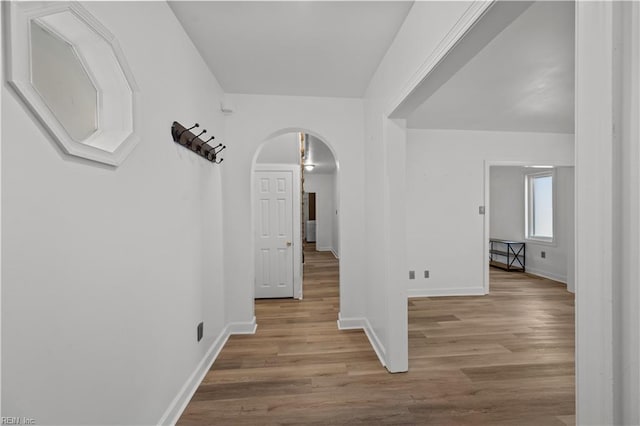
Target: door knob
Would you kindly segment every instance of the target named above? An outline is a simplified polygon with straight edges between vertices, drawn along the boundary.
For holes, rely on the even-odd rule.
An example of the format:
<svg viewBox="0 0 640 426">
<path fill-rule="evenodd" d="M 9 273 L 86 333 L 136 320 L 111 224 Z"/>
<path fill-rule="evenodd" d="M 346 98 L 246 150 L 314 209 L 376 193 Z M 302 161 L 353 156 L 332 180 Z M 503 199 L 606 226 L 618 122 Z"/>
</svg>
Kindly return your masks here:
<svg viewBox="0 0 640 426">
<path fill-rule="evenodd" d="M 286 244 L 287 248 L 288 247 L 292 246 L 292 242 L 291 241 L 287 241 Z"/>
</svg>

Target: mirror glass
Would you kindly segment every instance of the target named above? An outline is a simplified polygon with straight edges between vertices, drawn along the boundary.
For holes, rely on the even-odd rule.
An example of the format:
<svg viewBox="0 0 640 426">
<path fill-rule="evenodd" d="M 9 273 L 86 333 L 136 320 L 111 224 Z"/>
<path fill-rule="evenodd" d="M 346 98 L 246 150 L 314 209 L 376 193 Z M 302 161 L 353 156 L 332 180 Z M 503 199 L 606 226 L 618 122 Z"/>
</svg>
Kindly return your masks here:
<svg viewBox="0 0 640 426">
<path fill-rule="evenodd" d="M 81 5 L 77 2 L 55 1 L 12 1 L 3 3 L 10 25 L 3 26 L 7 36 L 6 62 L 7 80 L 28 108 L 47 130 L 54 141 L 67 154 L 118 167 L 132 151 L 140 139 L 138 118 L 140 105 L 139 92 L 131 70 L 115 36 Z"/>
<path fill-rule="evenodd" d="M 32 83 L 48 107 L 68 133 L 70 137 L 76 141 L 81 142 L 97 131 L 97 116 L 98 92 L 73 46 L 60 38 L 52 31 L 46 28 L 44 24 L 34 20 L 30 25 L 31 41 L 31 77 Z"/>
</svg>

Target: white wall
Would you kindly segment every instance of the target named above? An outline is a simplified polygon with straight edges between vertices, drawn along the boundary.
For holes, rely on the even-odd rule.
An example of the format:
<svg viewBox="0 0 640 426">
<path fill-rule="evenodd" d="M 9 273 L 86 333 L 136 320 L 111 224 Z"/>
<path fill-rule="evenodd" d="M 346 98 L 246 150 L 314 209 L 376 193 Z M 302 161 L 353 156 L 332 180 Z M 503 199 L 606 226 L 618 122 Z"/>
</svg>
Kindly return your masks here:
<svg viewBox="0 0 640 426">
<path fill-rule="evenodd" d="M 407 257 L 410 270 L 416 270 L 416 280 L 408 280 L 409 296 L 459 295 L 484 294 L 484 216 L 479 214 L 478 207 L 484 205 L 484 183 L 485 161 L 515 161 L 547 164 L 552 161 L 573 165 L 573 135 L 557 134 L 437 130 L 408 130 L 406 165 L 407 201 L 406 223 L 407 229 Z M 423 278 L 423 270 L 430 270 L 430 279 Z"/>
<path fill-rule="evenodd" d="M 260 151 L 256 160 L 256 163 L 265 164 L 283 164 L 300 165 L 300 146 L 298 133 L 288 133 L 286 134 L 280 135 L 268 141 Z"/>
<path fill-rule="evenodd" d="M 254 319 L 254 302 L 253 293 L 254 283 L 253 252 L 247 248 L 253 247 L 251 189 L 251 170 L 256 153 L 265 141 L 281 134 L 302 131 L 315 135 L 329 146 L 340 165 L 339 186 L 343 210 L 339 217 L 341 230 L 340 301 L 340 315 L 362 317 L 364 227 L 362 221 L 364 206 L 360 196 L 364 184 L 362 100 L 357 99 L 226 94 L 236 107 L 236 112 L 227 117 L 226 129 L 228 152 L 225 166 L 233 162 L 232 166 L 223 168 L 223 212 L 226 219 L 224 229 L 225 289 L 225 303 L 227 307 L 227 320 L 233 323 L 250 324 Z"/>
<path fill-rule="evenodd" d="M 490 225 L 491 233 L 490 238 L 509 239 L 523 241 L 524 235 L 524 216 L 525 212 L 524 203 L 524 187 L 523 178 L 525 169 L 520 166 L 492 166 L 490 169 L 490 211 L 486 211 L 490 218 Z"/>
<path fill-rule="evenodd" d="M 574 182 L 573 167 L 559 167 L 555 169 L 554 242 L 550 244 L 542 244 L 530 241 L 526 241 L 526 257 L 525 262 L 527 272 L 567 283 L 569 290 L 573 290 L 574 286 L 570 279 L 572 275 L 570 271 L 574 266 L 571 260 L 571 247 L 574 242 L 574 201 L 573 186 Z M 490 220 L 490 238 L 509 239 L 519 241 L 525 241 L 525 175 L 540 170 L 521 167 L 503 166 L 492 166 L 490 172 L 490 203 L 487 210 Z M 545 252 L 545 258 L 541 258 L 541 251 Z"/>
<path fill-rule="evenodd" d="M 334 218 L 335 214 L 334 199 L 336 173 L 330 174 L 307 173 L 306 172 L 304 186 L 306 192 L 316 193 L 316 249 L 319 251 L 332 251 L 337 253 L 334 244 Z"/>
<path fill-rule="evenodd" d="M 84 6 L 116 36 L 130 65 L 141 92 L 141 142 L 118 169 L 64 155 L 6 84 L 2 87 L 2 415 L 34 417 L 38 424 L 156 424 L 224 327 L 224 305 L 222 247 L 221 168 L 234 164 L 215 166 L 172 142 L 169 126 L 175 119 L 188 126 L 197 121 L 219 139 L 224 140 L 223 117 L 218 111 L 222 91 L 165 2 L 89 2 Z M 205 321 L 205 340 L 196 343 L 196 324 Z"/>
<path fill-rule="evenodd" d="M 390 108 L 411 82 L 424 63 L 437 49 L 441 42 L 459 20 L 469 6 L 471 2 L 415 2 L 385 56 L 374 74 L 365 94 L 365 140 L 366 186 L 364 191 L 366 215 L 364 219 L 366 230 L 365 256 L 366 260 L 364 279 L 367 288 L 364 293 L 365 319 L 364 326 L 376 346 L 378 354 L 390 371 L 406 371 L 408 367 L 407 312 L 406 292 L 407 288 L 406 230 L 404 224 L 406 206 L 405 193 L 405 156 L 406 136 L 404 132 L 405 123 L 401 120 L 394 121 L 387 118 Z M 341 213 L 347 209 L 342 205 Z"/>
</svg>

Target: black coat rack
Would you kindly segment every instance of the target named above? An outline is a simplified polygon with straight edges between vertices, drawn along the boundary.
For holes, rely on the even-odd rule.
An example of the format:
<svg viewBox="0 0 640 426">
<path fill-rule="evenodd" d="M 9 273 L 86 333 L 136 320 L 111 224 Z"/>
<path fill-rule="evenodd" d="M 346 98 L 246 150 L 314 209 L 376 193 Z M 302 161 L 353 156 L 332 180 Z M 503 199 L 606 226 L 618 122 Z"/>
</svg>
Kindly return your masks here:
<svg viewBox="0 0 640 426">
<path fill-rule="evenodd" d="M 222 162 L 222 158 L 217 159 L 219 153 L 227 147 L 220 143 L 215 146 L 210 145 L 210 142 L 214 140 L 214 135 L 204 141 L 200 137 L 208 131 L 203 130 L 196 135 L 191 130 L 198 128 L 200 124 L 196 123 L 188 129 L 176 121 L 174 121 L 171 128 L 171 134 L 174 142 L 184 147 L 214 163 L 218 164 Z"/>
</svg>

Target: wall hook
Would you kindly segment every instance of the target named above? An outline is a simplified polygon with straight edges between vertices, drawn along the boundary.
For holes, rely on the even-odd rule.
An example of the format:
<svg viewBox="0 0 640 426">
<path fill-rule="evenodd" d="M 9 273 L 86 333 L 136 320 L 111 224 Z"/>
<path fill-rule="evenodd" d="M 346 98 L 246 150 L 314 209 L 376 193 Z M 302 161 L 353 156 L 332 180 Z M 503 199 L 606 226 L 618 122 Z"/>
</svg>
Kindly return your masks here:
<svg viewBox="0 0 640 426">
<path fill-rule="evenodd" d="M 198 134 L 196 135 L 190 131 L 200 126 L 196 122 L 192 127 L 187 128 L 177 122 L 173 122 L 171 129 L 171 132 L 174 142 L 184 146 L 199 155 L 214 163 L 219 164 L 224 160 L 216 156 L 227 147 L 221 144 L 212 147 L 209 143 L 215 139 L 215 136 L 211 136 L 208 140 L 204 141 L 199 137 L 208 132 L 205 128 Z"/>
<path fill-rule="evenodd" d="M 224 146 L 221 143 L 209 150 L 207 154 L 207 159 L 218 164 L 223 160 L 221 159 L 217 162 L 217 157 L 220 152 L 226 148 L 226 146 Z"/>
<path fill-rule="evenodd" d="M 187 142 L 186 146 L 190 147 L 195 140 L 199 139 L 199 137 L 203 134 L 207 132 L 207 130 L 206 129 L 202 129 L 204 130 L 197 135 L 192 138 L 187 140 Z"/>
<path fill-rule="evenodd" d="M 206 155 L 207 147 L 210 147 L 209 142 L 215 139 L 215 138 L 216 137 L 212 136 L 207 140 L 205 141 L 200 145 L 195 146 L 195 151 Z"/>
<path fill-rule="evenodd" d="M 177 138 L 179 139 L 182 135 L 182 134 L 195 128 L 199 127 L 199 124 L 197 123 L 196 122 L 193 126 L 187 129 L 182 130 L 178 135 Z"/>
</svg>

